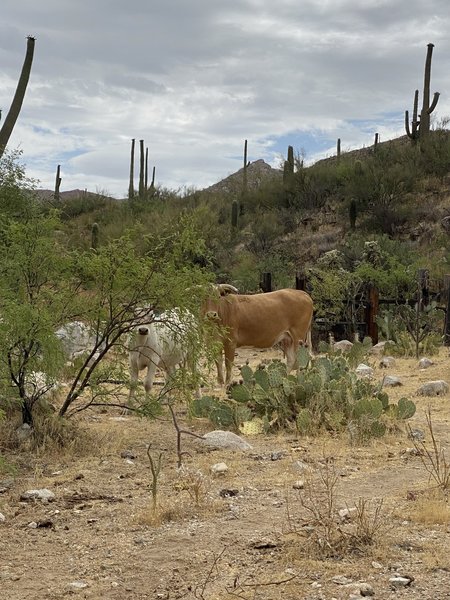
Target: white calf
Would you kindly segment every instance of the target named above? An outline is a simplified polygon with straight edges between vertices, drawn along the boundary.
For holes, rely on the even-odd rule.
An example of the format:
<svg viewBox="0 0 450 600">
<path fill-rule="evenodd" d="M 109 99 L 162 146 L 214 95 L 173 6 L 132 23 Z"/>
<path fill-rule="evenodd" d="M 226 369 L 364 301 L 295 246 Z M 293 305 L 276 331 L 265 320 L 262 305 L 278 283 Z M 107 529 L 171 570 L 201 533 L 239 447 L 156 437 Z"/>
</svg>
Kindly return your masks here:
<svg viewBox="0 0 450 600">
<path fill-rule="evenodd" d="M 166 372 L 166 379 L 175 372 L 176 367 L 187 360 L 186 324 L 180 318 L 178 311 L 173 310 L 161 314 L 153 323 L 139 325 L 135 330 L 132 337 L 129 356 L 130 378 L 130 394 L 128 398 L 132 399 L 138 382 L 138 377 L 141 370 L 148 369 L 144 380 L 144 387 L 147 395 L 151 392 L 157 367 Z"/>
</svg>

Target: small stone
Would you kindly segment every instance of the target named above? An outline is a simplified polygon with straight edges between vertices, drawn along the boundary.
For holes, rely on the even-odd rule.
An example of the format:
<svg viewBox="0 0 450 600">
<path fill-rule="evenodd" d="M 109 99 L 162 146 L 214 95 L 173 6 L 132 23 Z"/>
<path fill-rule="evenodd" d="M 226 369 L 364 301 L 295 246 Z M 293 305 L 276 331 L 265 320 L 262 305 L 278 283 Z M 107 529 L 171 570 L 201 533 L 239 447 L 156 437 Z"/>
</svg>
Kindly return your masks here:
<svg viewBox="0 0 450 600">
<path fill-rule="evenodd" d="M 373 568 L 378 570 L 383 569 L 383 565 L 380 563 L 376 561 L 372 561 L 372 563 L 371 563 Z"/>
<path fill-rule="evenodd" d="M 38 526 L 37 522 L 33 521 L 29 523 L 28 523 L 27 527 L 32 529 L 36 529 Z"/>
<path fill-rule="evenodd" d="M 285 452 L 283 451 L 275 451 L 270 453 L 270 460 L 275 461 L 282 459 L 285 455 Z"/>
<path fill-rule="evenodd" d="M 420 359 L 418 365 L 419 368 L 421 369 L 425 369 L 431 367 L 434 363 L 431 359 L 427 358 L 423 357 L 425 358 Z"/>
<path fill-rule="evenodd" d="M 68 586 L 74 589 L 84 589 L 88 587 L 88 583 L 83 581 L 73 581 L 75 582 L 71 582 L 67 585 L 70 585 Z"/>
<path fill-rule="evenodd" d="M 389 579 L 389 583 L 390 583 L 392 589 L 400 589 L 409 586 L 413 580 L 413 578 L 411 577 L 394 576 Z"/>
<path fill-rule="evenodd" d="M 304 489 L 305 483 L 306 482 L 302 479 L 295 481 L 292 488 L 298 490 Z"/>
<path fill-rule="evenodd" d="M 431 381 L 424 384 L 417 390 L 416 394 L 424 396 L 438 396 L 445 395 L 449 390 L 449 386 L 446 381 L 440 380 Z"/>
<path fill-rule="evenodd" d="M 411 429 L 409 434 L 408 435 L 409 438 L 418 441 L 424 441 L 425 437 L 425 434 L 423 430 L 417 429 Z"/>
<path fill-rule="evenodd" d="M 387 357 L 383 357 L 380 362 L 379 365 L 380 368 L 388 368 L 394 366 L 396 362 L 394 358 L 395 357 L 389 356 L 385 356 Z"/>
<path fill-rule="evenodd" d="M 370 350 L 370 354 L 378 356 L 380 356 L 384 353 L 385 347 L 387 342 L 385 340 L 374 345 Z"/>
<path fill-rule="evenodd" d="M 398 387 L 403 385 L 403 384 L 399 378 L 395 376 L 385 376 L 383 380 L 383 387 Z"/>
<path fill-rule="evenodd" d="M 345 508 L 338 511 L 339 516 L 342 522 L 346 522 L 351 521 L 354 517 L 357 511 L 356 507 L 351 507 L 353 508 Z"/>
<path fill-rule="evenodd" d="M 218 475 L 223 475 L 228 471 L 228 467 L 225 462 L 221 462 L 215 464 L 210 467 L 210 470 L 213 474 Z"/>
<path fill-rule="evenodd" d="M 4 514 L 0 512 L 0 522 L 5 522 L 6 520 L 6 518 Z"/>
<path fill-rule="evenodd" d="M 342 575 L 332 576 L 332 582 L 338 585 L 347 585 L 352 583 L 352 579 L 348 578 L 345 576 Z"/>
<path fill-rule="evenodd" d="M 55 500 L 55 494 L 51 491 L 45 488 L 41 489 L 29 490 L 21 494 L 20 499 L 26 501 L 34 499 L 38 499 L 44 502 L 49 502 Z"/>
<path fill-rule="evenodd" d="M 366 378 L 370 378 L 374 375 L 374 370 L 369 366 L 363 363 L 361 363 L 356 367 L 355 371 L 358 376 Z"/>
<path fill-rule="evenodd" d="M 335 351 L 348 352 L 350 351 L 353 346 L 353 343 L 348 340 L 341 340 L 339 341 L 334 343 L 333 348 Z"/>
<path fill-rule="evenodd" d="M 360 595 L 366 597 L 375 595 L 375 591 L 371 585 L 365 582 L 359 584 L 359 589 Z"/>
<path fill-rule="evenodd" d="M 129 459 L 135 459 L 136 457 L 135 453 L 129 450 L 123 450 L 120 455 L 122 457 L 120 458 Z"/>
</svg>

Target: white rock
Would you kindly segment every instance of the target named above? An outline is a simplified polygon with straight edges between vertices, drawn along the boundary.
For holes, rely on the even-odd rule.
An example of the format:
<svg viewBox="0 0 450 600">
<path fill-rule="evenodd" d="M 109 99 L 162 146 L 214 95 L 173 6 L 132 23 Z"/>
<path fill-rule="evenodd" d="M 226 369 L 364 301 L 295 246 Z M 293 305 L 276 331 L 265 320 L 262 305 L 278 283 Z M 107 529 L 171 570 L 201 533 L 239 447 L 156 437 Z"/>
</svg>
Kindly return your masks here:
<svg viewBox="0 0 450 600">
<path fill-rule="evenodd" d="M 434 362 L 430 359 L 425 357 L 421 359 L 420 358 L 418 365 L 418 366 L 420 369 L 424 369 L 428 368 L 434 364 Z"/>
<path fill-rule="evenodd" d="M 353 343 L 348 340 L 341 340 L 339 341 L 334 343 L 333 348 L 335 351 L 339 351 L 346 352 L 350 351 L 353 346 Z"/>
<path fill-rule="evenodd" d="M 293 487 L 293 489 L 300 490 L 300 489 L 304 489 L 305 483 L 303 479 L 301 479 L 294 482 Z"/>
<path fill-rule="evenodd" d="M 382 356 L 384 352 L 385 348 L 387 342 L 385 340 L 374 345 L 370 350 L 370 354 L 378 356 Z"/>
<path fill-rule="evenodd" d="M 390 584 L 392 589 L 398 589 L 403 588 L 411 584 L 411 579 L 407 577 L 396 576 L 390 578 L 389 581 Z"/>
<path fill-rule="evenodd" d="M 341 575 L 337 575 L 332 577 L 332 582 L 338 585 L 347 585 L 352 583 L 352 579 L 345 577 L 347 576 Z"/>
<path fill-rule="evenodd" d="M 226 473 L 228 471 L 228 467 L 225 462 L 221 462 L 215 464 L 210 467 L 210 471 L 214 474 L 218 475 L 222 475 Z"/>
<path fill-rule="evenodd" d="M 47 502 L 51 501 L 55 499 L 55 494 L 51 491 L 45 488 L 39 489 L 29 490 L 21 494 L 20 499 L 23 500 L 38 499 L 42 501 Z"/>
<path fill-rule="evenodd" d="M 416 394 L 424 396 L 436 396 L 445 395 L 449 390 L 449 385 L 445 381 L 441 380 L 437 380 L 435 381 L 431 381 L 424 384 L 417 390 Z"/>
<path fill-rule="evenodd" d="M 88 583 L 84 581 L 75 581 L 69 583 L 68 586 L 74 589 L 84 589 L 88 587 Z"/>
<path fill-rule="evenodd" d="M 379 365 L 380 368 L 388 368 L 394 366 L 396 362 L 394 357 L 390 356 L 385 356 L 387 357 L 383 357 L 380 362 Z"/>
<path fill-rule="evenodd" d="M 374 370 L 369 366 L 363 363 L 361 363 L 356 367 L 355 371 L 358 376 L 363 377 L 369 378 L 373 376 L 374 372 Z"/>
<path fill-rule="evenodd" d="M 204 435 L 202 439 L 206 445 L 218 448 L 226 448 L 234 450 L 241 450 L 245 451 L 253 449 L 251 445 L 247 443 L 244 439 L 232 432 L 219 430 L 214 430 Z"/>
<path fill-rule="evenodd" d="M 351 521 L 354 517 L 357 511 L 356 507 L 350 507 L 352 508 L 348 508 L 340 509 L 338 512 L 340 519 L 344 522 Z"/>
<path fill-rule="evenodd" d="M 391 376 L 389 375 L 384 377 L 383 382 L 383 387 L 398 387 L 403 385 L 399 377 L 395 376 Z"/>
<path fill-rule="evenodd" d="M 5 522 L 6 520 L 6 518 L 4 514 L 0 512 L 0 522 Z"/>
</svg>

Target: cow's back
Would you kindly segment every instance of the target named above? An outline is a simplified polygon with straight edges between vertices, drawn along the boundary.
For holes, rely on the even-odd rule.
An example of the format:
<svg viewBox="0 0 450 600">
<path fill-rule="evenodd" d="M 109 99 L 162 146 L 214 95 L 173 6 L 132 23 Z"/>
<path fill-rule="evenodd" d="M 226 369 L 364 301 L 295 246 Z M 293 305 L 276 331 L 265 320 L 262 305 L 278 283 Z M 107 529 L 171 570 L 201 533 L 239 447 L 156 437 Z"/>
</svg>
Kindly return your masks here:
<svg viewBox="0 0 450 600">
<path fill-rule="evenodd" d="M 306 292 L 292 289 L 284 289 L 272 292 L 252 295 L 230 295 L 222 299 L 221 314 L 221 320 L 238 346 L 269 347 L 278 342 L 281 334 L 288 332 L 297 341 L 304 340 L 310 328 L 313 311 L 313 303 L 311 298 Z"/>
</svg>

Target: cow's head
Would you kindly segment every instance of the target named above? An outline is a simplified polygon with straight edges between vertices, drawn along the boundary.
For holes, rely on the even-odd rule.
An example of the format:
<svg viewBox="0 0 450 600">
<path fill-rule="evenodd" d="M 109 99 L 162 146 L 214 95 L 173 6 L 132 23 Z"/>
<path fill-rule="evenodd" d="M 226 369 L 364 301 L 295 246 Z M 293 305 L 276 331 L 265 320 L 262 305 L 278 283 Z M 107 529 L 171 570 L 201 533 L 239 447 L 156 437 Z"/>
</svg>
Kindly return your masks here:
<svg viewBox="0 0 450 600">
<path fill-rule="evenodd" d="M 230 294 L 239 294 L 237 288 L 229 284 L 218 284 L 213 286 L 213 293 L 205 299 L 203 304 L 202 311 L 205 317 L 209 320 L 213 322 L 220 322 L 219 309 L 221 298 Z"/>
</svg>

